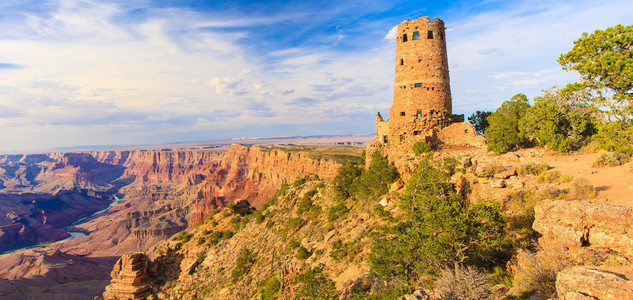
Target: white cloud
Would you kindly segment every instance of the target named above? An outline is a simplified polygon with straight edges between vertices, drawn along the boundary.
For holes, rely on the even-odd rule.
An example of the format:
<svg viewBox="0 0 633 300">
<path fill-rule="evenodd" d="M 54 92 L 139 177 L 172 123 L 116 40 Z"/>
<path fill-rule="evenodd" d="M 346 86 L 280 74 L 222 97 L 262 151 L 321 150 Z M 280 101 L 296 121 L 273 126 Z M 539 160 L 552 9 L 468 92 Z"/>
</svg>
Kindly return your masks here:
<svg viewBox="0 0 633 300">
<path fill-rule="evenodd" d="M 570 50 L 574 41 L 584 32 L 592 32 L 597 29 L 603 29 L 619 23 L 627 24 L 630 20 L 630 11 L 633 11 L 633 2 L 621 0 L 606 1 L 599 2 L 583 0 L 581 1 L 524 1 L 505 5 L 502 9 L 474 14 L 453 15 L 454 20 L 448 19 L 444 20 L 451 31 L 447 36 L 453 103 L 467 109 L 463 112 L 485 109 L 495 109 L 505 100 L 518 93 L 525 93 L 531 98 L 540 94 L 542 90 L 572 82 L 578 79 L 577 73 L 563 71 L 556 61 L 559 55 Z M 470 90 L 481 90 L 486 92 L 470 94 Z"/>
<path fill-rule="evenodd" d="M 126 20 L 127 9 L 105 1 L 62 0 L 57 8 L 45 14 L 25 13 L 22 21 L 0 19 L 0 63 L 17 65 L 21 68 L 0 69 L 0 141 L 0 150 L 91 144 L 160 142 L 167 137 L 196 139 L 213 138 L 219 129 L 274 124 L 323 124 L 323 120 L 348 120 L 368 124 L 367 132 L 373 132 L 372 119 L 357 119 L 364 113 L 374 114 L 377 109 L 387 116 L 386 108 L 392 103 L 396 26 L 388 26 L 371 42 L 365 40 L 366 46 L 343 50 L 333 47 L 332 43 L 346 44 L 362 31 L 377 30 L 370 20 L 357 24 L 358 28 L 340 27 L 317 46 L 296 44 L 268 52 L 258 50 L 256 44 L 243 42 L 250 37 L 247 29 L 305 17 L 305 13 L 281 14 L 268 17 L 235 17 L 182 9 L 149 8 L 142 19 Z M 575 80 L 576 74 L 563 72 L 555 61 L 558 55 L 568 50 L 581 33 L 629 21 L 633 3 L 621 0 L 598 3 L 585 0 L 553 3 L 542 0 L 509 4 L 504 10 L 461 15 L 454 12 L 442 17 L 449 28 L 447 38 L 453 99 L 456 113 L 495 108 L 504 100 L 519 92 L 534 96 L 543 89 Z"/>
<path fill-rule="evenodd" d="M 392 27 L 386 35 L 385 34 L 384 40 L 395 41 L 397 37 L 397 25 L 393 27 Z"/>
</svg>

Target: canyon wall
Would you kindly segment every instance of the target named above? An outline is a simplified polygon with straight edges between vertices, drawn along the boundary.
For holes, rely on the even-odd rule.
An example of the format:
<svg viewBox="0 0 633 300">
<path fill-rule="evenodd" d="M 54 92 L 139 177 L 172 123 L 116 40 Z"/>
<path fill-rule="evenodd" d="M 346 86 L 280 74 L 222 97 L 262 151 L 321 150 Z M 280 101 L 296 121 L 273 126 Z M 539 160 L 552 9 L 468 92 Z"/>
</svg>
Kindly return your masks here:
<svg viewBox="0 0 633 300">
<path fill-rule="evenodd" d="M 122 200 L 105 212 L 71 227 L 75 230 L 90 233 L 86 236 L 57 243 L 40 250 L 28 250 L 29 268 L 22 267 L 24 251 L 0 256 L 0 264 L 5 271 L 0 271 L 0 280 L 10 280 L 0 282 L 0 287 L 9 286 L 20 295 L 31 291 L 26 287 L 37 273 L 38 285 L 53 287 L 83 280 L 71 274 L 85 262 L 91 264 L 98 262 L 111 267 L 119 256 L 127 252 L 151 250 L 156 244 L 185 229 L 232 201 L 244 199 L 258 208 L 282 185 L 308 175 L 329 178 L 335 176 L 340 164 L 330 160 L 314 160 L 299 152 L 288 152 L 277 149 L 252 146 L 233 145 L 224 152 L 201 150 L 167 151 L 106 151 L 28 155 L 0 155 L 0 243 L 14 248 L 58 240 L 67 237 L 65 229 L 60 228 L 107 206 L 115 192 Z M 62 257 L 76 264 L 62 264 L 52 272 L 46 265 L 49 257 Z M 91 287 L 89 282 L 76 284 L 77 290 Z M 104 274 L 98 274 L 91 280 L 101 280 Z M 39 227 L 24 226 L 26 220 Z M 47 299 L 55 299 L 57 295 L 46 295 Z"/>
</svg>

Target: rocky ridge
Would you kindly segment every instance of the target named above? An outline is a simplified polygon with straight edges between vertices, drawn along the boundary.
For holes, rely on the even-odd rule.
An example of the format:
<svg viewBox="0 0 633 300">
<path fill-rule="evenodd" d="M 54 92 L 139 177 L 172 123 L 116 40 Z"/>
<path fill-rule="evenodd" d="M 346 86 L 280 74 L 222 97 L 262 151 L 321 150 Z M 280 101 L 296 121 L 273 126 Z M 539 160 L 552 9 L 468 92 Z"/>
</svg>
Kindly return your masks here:
<svg viewBox="0 0 633 300">
<path fill-rule="evenodd" d="M 206 151 L 111 151 L 38 155 L 0 156 L 0 182 L 4 188 L 0 193 L 0 197 L 24 198 L 24 194 L 17 196 L 14 192 L 21 189 L 30 189 L 34 186 L 43 187 L 61 194 L 78 192 L 79 187 L 85 188 L 85 193 L 94 195 L 116 191 L 122 200 L 105 214 L 76 226 L 78 230 L 89 232 L 89 236 L 55 244 L 43 250 L 32 252 L 33 257 L 42 257 L 57 252 L 76 257 L 86 257 L 103 258 L 105 263 L 111 266 L 115 260 L 112 255 L 118 256 L 129 251 L 150 249 L 162 240 L 192 225 L 192 216 L 196 216 L 196 220 L 204 218 L 219 208 L 237 199 L 247 197 L 255 204 L 269 198 L 276 189 L 298 177 L 312 174 L 327 178 L 333 176 L 340 164 L 333 161 L 323 160 L 315 161 L 298 153 L 290 153 L 274 149 L 234 145 L 225 153 Z M 21 260 L 12 259 L 18 254 L 0 256 L 0 264 L 16 271 L 9 277 L 16 282 L 18 278 L 31 279 L 30 271 L 15 269 Z M 23 214 L 17 209 L 7 209 L 16 213 L 7 214 L 7 232 L 27 232 L 19 225 L 26 212 L 34 210 L 26 206 Z M 104 208 L 111 200 L 105 197 L 94 209 L 74 218 L 67 218 L 68 222 L 60 225 L 52 221 L 58 218 L 53 214 L 46 215 L 47 224 L 63 226 L 92 212 Z M 67 281 L 56 282 L 43 274 L 44 281 L 62 284 L 78 279 L 70 276 Z M 77 202 L 56 204 L 68 212 Z M 66 236 L 65 230 L 57 229 L 63 237 L 50 236 L 50 240 L 55 240 Z M 36 270 L 40 264 L 36 259 L 31 265 Z M 60 267 L 59 272 L 63 272 L 67 267 Z M 0 236 L 10 238 L 9 233 Z"/>
<path fill-rule="evenodd" d="M 335 223 L 326 222 L 324 214 L 336 203 L 327 182 L 312 180 L 284 191 L 269 204 L 262 207 L 264 220 L 260 221 L 225 209 L 201 225 L 189 231 L 190 236 L 183 240 L 173 240 L 162 242 L 151 256 L 150 269 L 162 270 L 154 275 L 150 274 L 151 297 L 160 299 L 177 298 L 190 299 L 199 298 L 222 299 L 240 297 L 245 298 L 258 297 L 258 285 L 275 276 L 281 281 L 281 299 L 293 298 L 297 275 L 309 268 L 320 267 L 334 282 L 341 298 L 349 297 L 351 293 L 373 285 L 366 259 L 369 250 L 367 230 L 379 220 L 372 217 L 372 208 L 379 204 L 389 211 L 397 211 L 397 194 L 402 193 L 403 183 L 396 183 L 388 194 L 367 203 L 354 204 L 353 209 L 346 218 Z M 579 200 L 568 194 L 572 183 L 559 171 L 564 171 L 557 159 L 576 163 L 574 157 L 549 157 L 543 150 L 531 149 L 496 157 L 481 151 L 445 151 L 441 155 L 456 157 L 456 169 L 466 170 L 455 174 L 451 180 L 457 188 L 468 194 L 471 202 L 499 200 L 506 214 L 512 214 L 521 209 L 521 197 L 534 194 L 539 199 L 535 208 L 534 229 L 543 236 L 538 240 L 541 247 L 557 246 L 570 261 L 571 266 L 559 272 L 557 284 L 558 296 L 564 299 L 621 299 L 630 297 L 631 262 L 630 207 L 606 202 L 601 190 L 595 200 Z M 236 268 L 237 258 L 243 249 L 253 250 L 255 258 L 248 272 L 236 281 L 232 280 L 232 271 Z M 354 255 L 337 262 L 331 258 L 334 242 L 339 239 L 352 246 Z M 416 158 L 412 156 L 396 163 L 401 170 L 416 170 Z M 297 258 L 297 250 L 287 246 L 292 239 L 311 254 L 306 260 Z M 314 211 L 300 211 L 299 207 L 305 194 L 311 194 Z M 512 292 L 506 287 L 495 287 L 500 298 L 512 297 Z M 213 237 L 215 233 L 235 232 L 229 239 Z M 529 171 L 548 163 L 553 164 L 542 171 Z M 573 174 L 592 178 L 596 171 Z M 433 291 L 425 291 L 425 295 L 432 295 Z"/>
</svg>

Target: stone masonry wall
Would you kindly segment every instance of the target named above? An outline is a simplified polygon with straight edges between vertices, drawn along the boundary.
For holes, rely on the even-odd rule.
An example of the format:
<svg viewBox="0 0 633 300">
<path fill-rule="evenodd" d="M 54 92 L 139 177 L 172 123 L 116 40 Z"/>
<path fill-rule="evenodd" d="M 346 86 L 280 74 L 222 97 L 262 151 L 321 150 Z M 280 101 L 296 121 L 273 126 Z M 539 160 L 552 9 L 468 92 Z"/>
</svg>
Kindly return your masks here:
<svg viewBox="0 0 633 300">
<path fill-rule="evenodd" d="M 440 129 L 451 124 L 452 105 L 449 78 L 444 23 L 436 17 L 430 24 L 428 17 L 419 17 L 421 18 L 403 22 L 397 26 L 397 37 L 394 92 L 394 101 L 389 114 L 390 141 L 395 146 L 399 145 L 407 140 L 419 140 L 420 138 L 407 136 L 434 128 Z"/>
</svg>

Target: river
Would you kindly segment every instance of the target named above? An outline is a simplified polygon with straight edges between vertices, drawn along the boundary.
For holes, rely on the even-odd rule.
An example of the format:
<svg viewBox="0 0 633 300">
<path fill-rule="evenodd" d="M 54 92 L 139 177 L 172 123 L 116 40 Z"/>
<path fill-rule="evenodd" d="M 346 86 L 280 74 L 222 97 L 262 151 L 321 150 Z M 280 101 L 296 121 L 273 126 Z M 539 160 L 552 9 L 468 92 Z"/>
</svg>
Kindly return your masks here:
<svg viewBox="0 0 633 300">
<path fill-rule="evenodd" d="M 90 233 L 74 230 L 66 230 L 71 235 L 68 238 L 61 240 L 48 243 L 40 244 L 17 249 L 15 249 L 3 252 L 0 252 L 0 255 L 7 254 L 30 249 L 44 248 L 54 243 L 64 242 L 68 241 L 85 236 Z M 101 214 L 108 210 L 120 202 L 120 198 L 116 194 L 112 196 L 114 199 L 109 206 L 104 209 L 95 212 L 88 216 L 81 218 L 74 222 L 68 225 L 61 228 L 65 230 L 69 227 L 80 224 Z"/>
<path fill-rule="evenodd" d="M 67 226 L 63 227 L 63 229 L 65 229 L 72 226 L 81 224 L 86 221 L 95 217 L 107 211 L 120 202 L 120 199 L 116 194 L 112 196 L 114 199 L 109 206 L 90 215 L 85 217 L 81 218 Z M 61 241 L 68 241 L 88 235 L 86 233 L 86 232 L 81 231 L 77 231 L 67 230 L 67 231 L 71 236 Z"/>
</svg>

